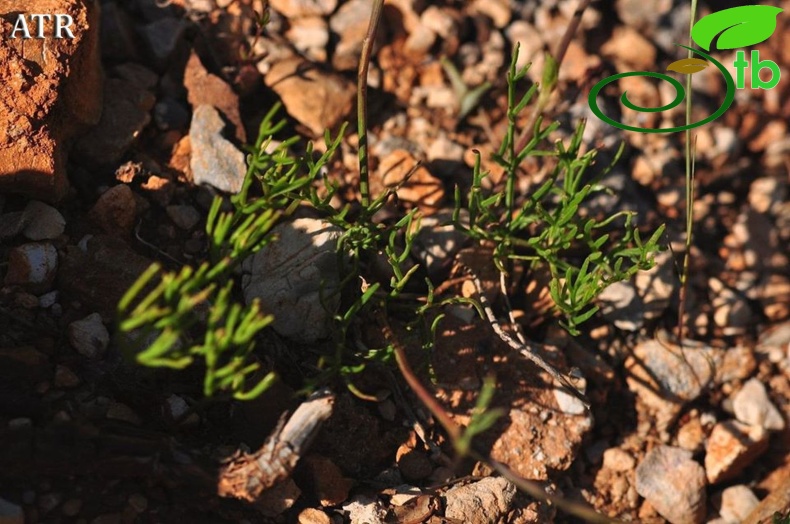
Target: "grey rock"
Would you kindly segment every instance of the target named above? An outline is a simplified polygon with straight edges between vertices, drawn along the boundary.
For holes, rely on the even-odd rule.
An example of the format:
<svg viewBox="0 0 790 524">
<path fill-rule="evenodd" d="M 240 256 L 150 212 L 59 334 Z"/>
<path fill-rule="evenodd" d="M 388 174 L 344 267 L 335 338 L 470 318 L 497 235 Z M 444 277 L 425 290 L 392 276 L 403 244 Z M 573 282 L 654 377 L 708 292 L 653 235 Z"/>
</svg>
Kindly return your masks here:
<svg viewBox="0 0 790 524">
<path fill-rule="evenodd" d="M 454 257 L 463 246 L 467 237 L 452 224 L 452 210 L 442 210 L 435 214 L 421 219 L 420 229 L 415 238 L 412 247 L 412 253 L 424 266 L 430 277 L 438 277 L 452 264 Z M 462 210 L 459 219 L 463 223 L 468 223 L 468 212 Z"/>
<path fill-rule="evenodd" d="M 112 71 L 112 77 L 123 80 L 136 88 L 151 91 L 156 87 L 159 81 L 159 75 L 155 72 L 144 66 L 135 62 L 126 62 L 115 67 Z"/>
<path fill-rule="evenodd" d="M 643 497 L 665 518 L 672 524 L 701 524 L 705 520 L 706 510 L 705 471 L 701 465 L 692 459 L 692 452 L 671 446 L 660 445 L 650 451 L 636 468 L 636 491 Z"/>
<path fill-rule="evenodd" d="M 295 18 L 313 16 L 326 16 L 331 14 L 337 6 L 337 0 L 271 0 L 271 6 L 280 13 L 288 18 Z"/>
<path fill-rule="evenodd" d="M 123 155 L 131 146 L 150 121 L 150 111 L 155 103 L 155 98 L 151 92 L 135 87 L 125 80 L 111 78 L 104 81 L 104 106 L 101 119 L 97 125 L 79 139 L 75 145 L 75 151 L 80 161 L 90 167 L 114 165 L 119 163 Z"/>
<path fill-rule="evenodd" d="M 657 2 L 649 3 L 643 2 L 639 0 L 616 0 L 615 7 L 618 15 L 625 24 L 639 30 L 654 29 L 657 16 L 665 14 L 671 10 L 673 5 L 673 0 L 661 0 Z"/>
<path fill-rule="evenodd" d="M 181 129 L 185 129 L 189 126 L 190 120 L 190 115 L 188 109 L 178 100 L 172 97 L 166 97 L 157 103 L 154 109 L 154 119 L 157 126 L 160 130 Z"/>
<path fill-rule="evenodd" d="M 452 519 L 471 524 L 494 524 L 504 518 L 509 512 L 516 493 L 515 486 L 502 477 L 488 477 L 474 483 L 462 486 L 455 486 L 446 492 L 445 518 Z"/>
<path fill-rule="evenodd" d="M 581 400 L 564 389 L 556 388 L 552 390 L 559 409 L 563 413 L 571 415 L 581 415 L 585 413 L 586 409 Z"/>
<path fill-rule="evenodd" d="M 765 156 L 764 164 L 769 168 L 776 168 L 782 166 L 784 161 L 790 153 L 790 137 L 785 137 L 777 141 L 773 142 L 766 147 L 764 158 Z"/>
<path fill-rule="evenodd" d="M 613 323 L 618 328 L 627 331 L 637 331 L 644 325 L 644 304 L 637 294 L 634 284 L 627 281 L 622 281 L 611 284 L 600 293 L 597 300 L 601 305 L 601 312 L 605 319 Z"/>
<path fill-rule="evenodd" d="M 4 524 L 24 524 L 25 520 L 23 508 L 7 500 L 0 497 L 0 521 Z"/>
<path fill-rule="evenodd" d="M 426 152 L 427 159 L 431 162 L 431 171 L 440 176 L 454 177 L 459 171 L 464 171 L 466 167 L 463 160 L 465 149 L 463 146 L 451 140 L 443 133 L 431 143 Z"/>
<path fill-rule="evenodd" d="M 63 494 L 58 492 L 48 492 L 50 493 L 45 493 L 40 496 L 37 502 L 38 507 L 42 514 L 46 514 L 50 512 L 54 509 L 61 504 L 64 498 Z"/>
<path fill-rule="evenodd" d="M 650 270 L 638 272 L 634 280 L 638 295 L 643 305 L 643 315 L 645 319 L 659 318 L 667 308 L 675 288 L 676 276 L 673 256 L 669 251 L 655 255 L 655 266 Z"/>
<path fill-rule="evenodd" d="M 72 322 L 68 327 L 68 332 L 69 342 L 76 351 L 87 358 L 100 358 L 105 352 L 109 343 L 109 334 L 106 328 L 102 322 L 101 316 L 97 313 L 93 313 L 79 321 Z"/>
<path fill-rule="evenodd" d="M 16 212 L 11 212 L 0 215 L 0 239 L 13 238 L 22 232 L 26 224 L 26 219 L 25 214 L 21 211 Z"/>
<path fill-rule="evenodd" d="M 130 16 L 123 8 L 119 6 L 119 2 L 111 1 L 102 3 L 101 14 L 101 36 L 100 36 L 102 56 L 117 62 L 139 58 L 137 51 L 138 45 L 133 22 Z"/>
<path fill-rule="evenodd" d="M 684 343 L 683 348 L 657 340 L 647 340 L 637 344 L 633 351 L 633 355 L 627 358 L 625 364 L 628 374 L 626 379 L 628 386 L 654 414 L 659 431 L 664 431 L 680 412 L 683 406 L 697 398 L 713 381 L 717 364 L 721 357 L 712 348 Z"/>
<path fill-rule="evenodd" d="M 326 60 L 326 48 L 329 41 L 329 29 L 326 21 L 320 17 L 307 17 L 293 20 L 290 27 L 286 33 L 286 37 L 293 43 L 294 47 L 307 57 L 315 61 L 322 62 Z"/>
<path fill-rule="evenodd" d="M 719 279 L 712 277 L 708 279 L 708 285 L 713 295 L 711 302 L 713 309 L 713 321 L 722 331 L 725 336 L 736 336 L 744 333 L 754 320 L 754 313 L 747 299 L 741 294 L 729 288 Z"/>
<path fill-rule="evenodd" d="M 193 425 L 199 422 L 199 416 L 195 413 L 189 413 L 190 407 L 186 400 L 180 396 L 173 394 L 171 394 L 165 401 L 163 405 L 163 411 L 165 415 L 170 421 L 185 425 Z"/>
<path fill-rule="evenodd" d="M 188 102 L 193 109 L 201 105 L 209 105 L 217 109 L 234 129 L 232 136 L 240 143 L 246 143 L 247 139 L 243 121 L 241 117 L 239 106 L 239 96 L 230 84 L 220 77 L 208 71 L 197 54 L 193 51 L 185 67 L 183 79 L 183 85 L 178 85 L 179 90 L 186 86 Z M 231 130 L 228 128 L 227 134 L 231 137 Z M 175 99 L 180 99 L 181 95 L 177 95 Z"/>
<path fill-rule="evenodd" d="M 58 266 L 58 252 L 52 244 L 46 243 L 29 243 L 14 248 L 9 252 L 8 261 L 8 268 L 4 280 L 5 285 L 19 285 L 32 293 L 43 293 L 50 290 L 55 278 Z"/>
<path fill-rule="evenodd" d="M 339 302 L 338 290 L 339 280 L 336 243 L 342 232 L 339 228 L 319 219 L 302 218 L 277 225 L 272 232 L 277 237 L 276 241 L 266 246 L 253 256 L 244 261 L 242 284 L 245 299 L 248 304 L 257 298 L 261 301 L 263 310 L 274 315 L 273 327 L 281 335 L 303 343 L 310 343 L 326 337 L 330 334 L 332 316 Z"/>
<path fill-rule="evenodd" d="M 732 402 L 734 413 L 737 420 L 746 424 L 761 426 L 769 430 L 781 431 L 785 426 L 785 422 L 779 410 L 771 403 L 764 385 L 758 378 L 752 378 L 744 384 L 742 388 L 735 395 Z"/>
<path fill-rule="evenodd" d="M 347 515 L 351 524 L 383 524 L 387 514 L 387 512 L 376 498 L 363 495 L 358 495 L 353 497 L 341 507 Z"/>
<path fill-rule="evenodd" d="M 762 177 L 757 179 L 750 185 L 748 198 L 750 206 L 759 213 L 772 213 L 778 211 L 782 204 L 787 201 L 788 195 L 788 185 L 778 178 L 774 177 Z"/>
<path fill-rule="evenodd" d="M 30 240 L 38 241 L 41 240 L 51 240 L 56 238 L 63 234 L 66 223 L 65 219 L 57 209 L 42 202 L 33 200 L 29 202 L 24 210 L 25 220 L 26 224 L 22 232 L 24 236 Z"/>
<path fill-rule="evenodd" d="M 736 485 L 726 488 L 721 495 L 721 502 L 719 514 L 724 521 L 728 524 L 739 524 L 745 521 L 754 508 L 759 504 L 759 500 L 750 488 L 744 485 Z"/>
<path fill-rule="evenodd" d="M 167 214 L 178 227 L 185 230 L 191 230 L 200 220 L 200 214 L 193 206 L 187 205 L 171 205 L 166 208 Z"/>
<path fill-rule="evenodd" d="M 339 37 L 332 59 L 333 68 L 341 71 L 346 70 L 353 70 L 357 68 L 363 42 L 367 29 L 367 20 L 370 16 L 371 8 L 370 3 L 366 0 L 349 0 L 343 4 L 331 18 L 329 23 L 331 31 Z"/>
<path fill-rule="evenodd" d="M 47 308 L 51 307 L 56 304 L 60 293 L 56 290 L 44 294 L 39 297 L 39 307 L 43 308 Z"/>
<path fill-rule="evenodd" d="M 150 55 L 157 67 L 162 69 L 167 67 L 178 51 L 184 48 L 185 42 L 184 38 L 186 30 L 188 26 L 186 21 L 179 18 L 175 18 L 167 17 L 150 23 L 144 26 L 141 30 L 141 35 L 148 47 Z"/>
<path fill-rule="evenodd" d="M 190 137 L 192 153 L 190 164 L 195 184 L 209 184 L 223 191 L 231 193 L 236 193 L 241 189 L 246 172 L 246 165 L 244 153 L 222 135 L 227 126 L 220 114 L 214 107 L 207 105 L 200 105 L 195 108 L 190 128 Z"/>
</svg>

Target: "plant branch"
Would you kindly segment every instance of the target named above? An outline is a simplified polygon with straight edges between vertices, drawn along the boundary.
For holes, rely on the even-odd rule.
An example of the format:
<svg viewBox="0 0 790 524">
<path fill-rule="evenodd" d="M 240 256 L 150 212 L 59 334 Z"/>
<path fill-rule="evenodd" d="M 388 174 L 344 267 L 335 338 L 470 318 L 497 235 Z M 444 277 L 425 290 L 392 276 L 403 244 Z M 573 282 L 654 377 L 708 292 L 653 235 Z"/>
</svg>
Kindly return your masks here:
<svg viewBox="0 0 790 524">
<path fill-rule="evenodd" d="M 540 89 L 546 89 L 546 91 L 541 93 L 527 124 L 523 129 L 517 141 L 515 151 L 522 151 L 530 141 L 534 135 L 534 129 L 540 116 L 544 111 L 551 94 L 556 86 L 556 82 L 549 86 L 542 85 Z M 583 15 L 585 11 L 590 4 L 592 0 L 580 0 L 577 8 L 574 12 L 567 28 L 555 51 L 554 59 L 557 70 L 561 65 L 570 43 L 578 29 Z"/>
<path fill-rule="evenodd" d="M 685 335 L 683 318 L 686 304 L 693 232 L 694 173 L 695 167 L 694 162 L 696 146 L 692 147 L 691 130 L 686 128 L 685 135 L 685 158 L 686 180 L 686 234 L 685 251 L 681 276 L 681 282 L 679 294 L 678 317 L 678 328 L 677 335 L 679 343 L 682 344 Z M 686 81 L 686 101 L 685 122 L 687 126 L 691 123 L 692 113 L 692 75 L 688 74 Z M 695 22 L 697 6 L 697 0 L 691 0 L 691 6 L 689 32 L 689 48 L 693 45 L 691 34 Z M 693 52 L 689 49 L 687 58 L 692 58 Z"/>
<path fill-rule="evenodd" d="M 392 346 L 395 352 L 397 364 L 406 381 L 420 400 L 437 419 L 453 442 L 459 440 L 461 436 L 461 430 L 435 398 L 422 384 L 410 366 L 403 345 L 393 332 L 383 307 L 376 312 L 376 317 L 386 339 Z"/>
<path fill-rule="evenodd" d="M 383 6 L 383 0 L 374 0 L 368 30 L 363 42 L 358 71 L 357 88 L 357 118 L 358 128 L 360 185 L 361 205 L 366 210 L 370 205 L 370 198 L 369 179 L 370 163 L 368 151 L 367 120 L 367 79 L 370 60 L 374 41 L 381 17 Z"/>
</svg>

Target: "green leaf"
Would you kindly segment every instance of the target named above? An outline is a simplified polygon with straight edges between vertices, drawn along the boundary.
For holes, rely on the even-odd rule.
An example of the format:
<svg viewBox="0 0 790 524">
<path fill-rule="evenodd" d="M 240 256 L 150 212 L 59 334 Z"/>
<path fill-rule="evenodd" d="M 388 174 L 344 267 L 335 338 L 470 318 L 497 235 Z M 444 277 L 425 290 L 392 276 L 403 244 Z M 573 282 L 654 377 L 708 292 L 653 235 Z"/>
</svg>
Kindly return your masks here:
<svg viewBox="0 0 790 524">
<path fill-rule="evenodd" d="M 784 10 L 778 7 L 763 5 L 746 5 L 723 10 L 704 17 L 697 22 L 692 29 L 691 36 L 695 43 L 709 52 L 714 39 L 718 36 L 717 48 L 723 50 L 751 46 L 767 40 L 774 32 L 776 28 L 776 16 Z"/>
<path fill-rule="evenodd" d="M 559 64 L 555 58 L 548 52 L 545 55 L 545 63 L 542 75 L 541 87 L 538 104 L 545 104 L 557 84 L 559 72 Z"/>
<path fill-rule="evenodd" d="M 599 306 L 595 305 L 585 312 L 575 316 L 573 316 L 572 321 L 575 325 L 577 325 L 587 321 L 599 310 Z"/>
</svg>

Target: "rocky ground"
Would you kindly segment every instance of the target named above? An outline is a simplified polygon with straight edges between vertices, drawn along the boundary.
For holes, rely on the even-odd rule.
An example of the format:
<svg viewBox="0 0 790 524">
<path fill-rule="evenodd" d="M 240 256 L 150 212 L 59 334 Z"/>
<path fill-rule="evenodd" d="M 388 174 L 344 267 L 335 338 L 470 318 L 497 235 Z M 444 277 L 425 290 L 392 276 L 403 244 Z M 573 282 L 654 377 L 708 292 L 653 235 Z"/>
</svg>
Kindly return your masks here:
<svg viewBox="0 0 790 524">
<path fill-rule="evenodd" d="M 212 464 L 239 449 L 255 450 L 265 441 L 283 412 L 299 405 L 295 393 L 311 373 L 322 344 L 302 345 L 282 325 L 266 332 L 261 359 L 281 372 L 282 381 L 251 403 L 202 399 L 200 372 L 154 372 L 136 365 L 123 353 L 116 325 L 117 300 L 152 261 L 174 269 L 206 258 L 205 219 L 214 194 L 238 192 L 246 170 L 243 144 L 254 142 L 261 117 L 280 99 L 289 118 L 288 132 L 316 139 L 354 117 L 356 69 L 371 0 L 271 0 L 270 22 L 258 33 L 252 18 L 259 0 L 101 1 L 34 0 L 28 12 L 70 12 L 76 23 L 75 40 L 8 40 L 13 3 L 0 0 L 4 20 L 0 56 L 0 236 L 0 522 L 294 522 L 305 523 L 356 522 L 574 522 L 551 504 L 533 500 L 480 463 L 452 461 L 452 448 L 393 367 L 373 368 L 354 385 L 376 393 L 376 401 L 362 400 L 338 385 L 332 414 L 295 470 L 257 505 L 217 496 Z M 517 320 L 558 369 L 578 368 L 591 411 L 496 337 L 489 325 L 462 308 L 448 311 L 431 356 L 436 396 L 459 424 L 467 424 L 484 377 L 493 371 L 499 383 L 492 403 L 506 413 L 481 439 L 492 457 L 565 499 L 588 504 L 604 515 L 628 522 L 758 523 L 790 508 L 790 280 L 787 246 L 790 241 L 790 71 L 789 18 L 782 12 L 774 36 L 754 48 L 781 67 L 782 81 L 772 90 L 739 89 L 733 107 L 719 119 L 695 130 L 697 154 L 696 218 L 686 315 L 689 339 L 680 346 L 671 341 L 678 320 L 679 270 L 685 236 L 683 134 L 625 133 L 596 119 L 586 102 L 592 85 L 617 71 L 662 71 L 680 56 L 673 42 L 687 42 L 689 2 L 606 0 L 589 7 L 565 57 L 547 116 L 561 122 L 555 138 L 567 138 L 580 118 L 588 118 L 583 147 L 599 149 L 602 163 L 625 141 L 625 154 L 602 182 L 609 190 L 585 205 L 590 214 L 634 210 L 645 228 L 668 227 L 655 269 L 610 287 L 598 300 L 603 309 L 573 338 L 557 326 L 543 274 L 526 271 L 514 280 L 511 299 Z M 455 185 L 468 186 L 476 148 L 495 188 L 503 172 L 490 158 L 507 125 L 505 72 L 515 42 L 521 45 L 521 62 L 533 61 L 529 82 L 541 79 L 544 47 L 553 50 L 564 33 L 577 2 L 484 0 L 428 2 L 388 0 L 369 75 L 373 192 L 398 182 L 416 161 L 423 161 L 387 210 L 393 217 L 418 206 L 427 235 L 412 256 L 449 293 L 466 293 L 450 272 L 463 240 L 446 227 Z M 341 186 L 340 199 L 356 200 L 358 136 L 349 130 L 325 175 Z M 712 67 L 694 77 L 694 109 L 703 118 L 717 109 L 725 88 Z M 634 102 L 655 108 L 673 95 L 651 80 L 634 77 L 624 86 Z M 449 57 L 469 89 L 490 81 L 491 87 L 467 112 L 439 58 Z M 682 107 L 661 115 L 621 111 L 624 123 L 678 122 Z M 524 179 L 541 176 L 541 162 L 529 160 Z M 616 114 L 618 91 L 605 92 L 608 113 Z M 424 365 L 426 354 L 410 349 L 410 358 Z M 700 16 L 720 5 L 701 1 Z M 721 63 L 732 64 L 735 53 L 722 52 Z"/>
</svg>

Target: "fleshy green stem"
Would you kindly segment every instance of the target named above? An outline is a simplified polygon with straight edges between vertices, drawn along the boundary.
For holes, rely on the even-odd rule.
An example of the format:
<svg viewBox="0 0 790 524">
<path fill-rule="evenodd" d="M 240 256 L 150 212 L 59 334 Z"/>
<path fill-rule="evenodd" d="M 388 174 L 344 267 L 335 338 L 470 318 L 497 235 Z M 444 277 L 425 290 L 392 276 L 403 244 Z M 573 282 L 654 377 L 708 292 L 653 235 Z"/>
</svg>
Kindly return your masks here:
<svg viewBox="0 0 790 524">
<path fill-rule="evenodd" d="M 550 86 L 541 85 L 541 90 L 547 90 L 541 93 L 528 121 L 527 125 L 524 127 L 516 143 L 515 150 L 520 151 L 524 149 L 534 135 L 536 125 L 539 117 L 544 111 L 549 99 L 550 94 L 556 87 L 556 82 Z M 580 0 L 576 10 L 574 12 L 562 39 L 558 45 L 554 57 L 557 69 L 561 66 L 563 60 L 572 39 L 579 27 L 584 12 L 590 4 L 592 0 Z"/>
<path fill-rule="evenodd" d="M 691 130 L 687 129 L 685 133 L 685 158 L 686 180 L 686 236 L 684 260 L 682 269 L 678 311 L 678 342 L 682 344 L 684 333 L 683 317 L 686 303 L 693 231 L 694 174 L 694 151 L 692 147 Z M 687 75 L 686 84 L 686 107 L 685 122 L 688 126 L 692 117 L 692 75 Z M 689 46 L 692 46 L 691 32 L 694 26 L 697 7 L 697 0 L 691 0 L 689 35 Z M 693 57 L 693 51 L 689 48 L 688 57 Z"/>
<path fill-rule="evenodd" d="M 369 64 L 373 45 L 383 9 L 383 0 L 374 0 L 368 30 L 363 42 L 358 71 L 357 88 L 357 115 L 359 146 L 358 154 L 359 162 L 360 179 L 359 183 L 363 213 L 370 207 L 369 175 L 370 165 L 368 151 L 367 128 L 367 80 Z"/>
</svg>

